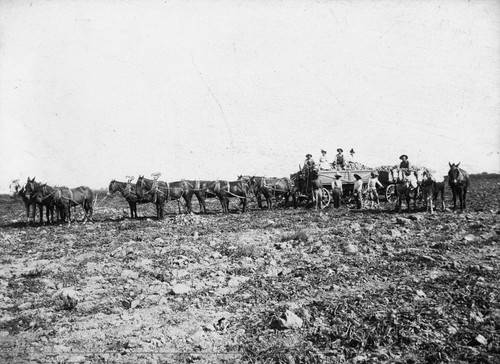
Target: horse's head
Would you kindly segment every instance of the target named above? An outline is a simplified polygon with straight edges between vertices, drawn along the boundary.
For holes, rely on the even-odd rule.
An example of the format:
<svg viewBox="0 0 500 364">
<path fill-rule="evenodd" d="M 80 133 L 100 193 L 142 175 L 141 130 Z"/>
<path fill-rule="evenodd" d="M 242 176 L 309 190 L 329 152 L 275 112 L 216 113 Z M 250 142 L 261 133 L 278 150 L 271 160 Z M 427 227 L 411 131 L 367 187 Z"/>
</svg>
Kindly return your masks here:
<svg viewBox="0 0 500 364">
<path fill-rule="evenodd" d="M 390 175 L 393 183 L 397 183 L 401 178 L 401 170 L 398 168 L 394 168 L 390 170 Z"/>
<path fill-rule="evenodd" d="M 110 197 L 112 197 L 114 193 L 118 190 L 118 185 L 115 179 L 114 179 L 112 180 L 111 180 L 110 184 L 109 184 L 107 196 Z"/>
<path fill-rule="evenodd" d="M 462 179 L 459 167 L 460 163 L 460 162 L 457 164 L 453 164 L 449 162 L 450 169 L 448 173 L 448 181 L 453 184 L 457 184 L 461 182 Z"/>
<path fill-rule="evenodd" d="M 25 196 L 27 199 L 31 199 L 36 192 L 37 186 L 38 188 L 37 183 L 35 180 L 36 177 L 35 177 L 31 179 L 28 176 L 27 181 L 27 182 L 24 188 L 25 190 Z"/>
</svg>

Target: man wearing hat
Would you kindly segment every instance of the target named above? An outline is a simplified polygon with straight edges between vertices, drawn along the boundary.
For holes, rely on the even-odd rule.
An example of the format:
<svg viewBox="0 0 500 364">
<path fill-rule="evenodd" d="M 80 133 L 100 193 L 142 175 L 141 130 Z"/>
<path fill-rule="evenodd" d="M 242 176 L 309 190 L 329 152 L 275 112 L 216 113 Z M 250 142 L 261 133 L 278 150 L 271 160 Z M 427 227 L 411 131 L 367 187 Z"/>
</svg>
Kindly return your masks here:
<svg viewBox="0 0 500 364">
<path fill-rule="evenodd" d="M 358 174 L 354 174 L 354 176 L 356 180 L 353 187 L 353 193 L 355 197 L 356 201 L 356 205 L 357 209 L 361 209 L 362 207 L 363 202 L 362 198 L 363 188 L 363 183 L 362 178 Z"/>
<path fill-rule="evenodd" d="M 404 154 L 399 157 L 399 158 L 401 161 L 399 168 L 402 169 L 408 169 L 410 168 L 410 164 L 408 160 L 408 156 Z"/>
<path fill-rule="evenodd" d="M 345 163 L 349 168 L 353 169 L 355 168 L 355 164 L 354 153 L 355 155 L 354 149 L 351 148 L 350 153 L 346 158 L 345 156 Z"/>
<path fill-rule="evenodd" d="M 380 202 L 379 203 L 379 198 L 377 190 L 377 187 L 383 188 L 383 186 L 378 179 L 378 173 L 375 171 L 370 173 L 371 177 L 368 182 L 368 188 L 367 192 L 370 199 L 371 199 L 371 203 L 370 207 L 373 207 L 373 203 L 374 201 L 373 197 L 375 198 L 377 206 L 379 206 Z"/>
<path fill-rule="evenodd" d="M 331 169 L 331 165 L 326 155 L 327 152 L 326 151 L 322 149 L 321 152 L 322 156 L 319 159 L 319 164 L 320 170 L 329 170 Z"/>
<path fill-rule="evenodd" d="M 340 199 L 343 194 L 343 190 L 341 177 L 342 177 L 338 172 L 335 176 L 335 178 L 332 182 L 332 188 L 333 204 L 335 208 L 339 208 L 340 206 Z"/>
<path fill-rule="evenodd" d="M 342 147 L 337 149 L 338 154 L 336 156 L 334 161 L 334 165 L 339 169 L 339 168 L 344 169 L 345 165 L 345 164 Z"/>
<path fill-rule="evenodd" d="M 315 163 L 313 159 L 311 154 L 306 154 L 306 159 L 305 159 L 303 168 L 304 170 L 306 169 L 313 168 L 315 167 Z"/>
</svg>

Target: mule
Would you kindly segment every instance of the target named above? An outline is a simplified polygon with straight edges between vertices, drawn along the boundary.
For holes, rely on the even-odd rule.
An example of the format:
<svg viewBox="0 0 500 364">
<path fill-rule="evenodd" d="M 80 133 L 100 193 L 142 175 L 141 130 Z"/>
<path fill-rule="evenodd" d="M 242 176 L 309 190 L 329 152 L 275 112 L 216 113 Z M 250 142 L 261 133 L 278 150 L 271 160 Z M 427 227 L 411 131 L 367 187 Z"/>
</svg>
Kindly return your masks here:
<svg viewBox="0 0 500 364">
<path fill-rule="evenodd" d="M 25 188 L 19 184 L 19 180 L 13 180 L 9 186 L 10 194 L 9 192 L 9 197 L 13 199 L 17 197 L 21 197 L 21 199 L 24 205 L 26 213 L 26 217 L 28 221 L 29 219 L 30 207 L 31 205 L 30 200 L 27 198 Z"/>
<path fill-rule="evenodd" d="M 188 207 L 187 192 L 189 188 L 185 181 L 178 181 L 169 183 L 161 181 L 148 179 L 143 176 L 139 176 L 136 185 L 136 193 L 139 198 L 142 199 L 146 196 L 150 196 L 152 198 L 152 202 L 156 205 L 158 219 L 163 219 L 164 215 L 164 204 L 168 201 L 179 201 L 182 197 Z M 180 212 L 180 203 L 179 205 L 179 214 Z"/>
<path fill-rule="evenodd" d="M 456 210 L 456 200 L 458 195 L 460 206 L 460 210 L 463 211 L 466 209 L 466 196 L 468 188 L 470 183 L 469 174 L 463 169 L 459 168 L 460 162 L 457 164 L 453 164 L 449 162 L 450 169 L 448 173 L 448 183 L 451 189 L 453 198 L 453 210 Z"/>
<path fill-rule="evenodd" d="M 137 204 L 149 203 L 153 203 L 153 198 L 149 195 L 142 196 L 144 197 L 140 199 L 136 192 L 136 185 L 129 182 L 120 182 L 113 179 L 110 183 L 108 188 L 108 192 L 107 196 L 112 197 L 116 192 L 120 192 L 121 194 L 129 204 L 131 219 L 137 218 Z"/>
</svg>

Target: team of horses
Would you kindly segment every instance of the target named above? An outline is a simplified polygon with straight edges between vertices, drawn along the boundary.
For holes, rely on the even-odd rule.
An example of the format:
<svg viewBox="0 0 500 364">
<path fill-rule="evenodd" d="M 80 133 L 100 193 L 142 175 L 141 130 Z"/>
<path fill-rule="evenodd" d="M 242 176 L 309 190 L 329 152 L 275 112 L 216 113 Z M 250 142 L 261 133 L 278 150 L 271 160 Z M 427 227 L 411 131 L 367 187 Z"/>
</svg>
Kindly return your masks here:
<svg viewBox="0 0 500 364">
<path fill-rule="evenodd" d="M 25 207 L 28 224 L 35 222 L 36 208 L 38 205 L 41 225 L 43 222 L 43 209 L 45 206 L 46 212 L 46 218 L 47 222 L 54 223 L 54 213 L 56 213 L 57 220 L 71 224 L 71 207 L 82 206 L 84 210 L 85 214 L 84 222 L 92 220 L 94 196 L 93 190 L 86 186 L 81 186 L 74 188 L 50 186 L 44 183 L 40 183 L 33 178 L 28 178 L 26 184 L 22 187 L 17 180 L 13 181 L 10 186 L 11 197 L 20 196 Z"/>
<path fill-rule="evenodd" d="M 253 176 L 240 176 L 234 181 L 183 180 L 171 182 L 162 181 L 156 175 L 152 180 L 140 175 L 135 185 L 131 182 L 134 178 L 129 178 L 127 182 L 120 182 L 113 179 L 109 184 L 107 196 L 113 196 L 117 191 L 125 198 L 129 205 L 131 218 L 137 218 L 137 204 L 151 203 L 155 205 L 158 219 L 164 218 L 164 205 L 170 201 L 177 201 L 180 214 L 182 200 L 188 213 L 192 211 L 192 196 L 196 197 L 200 207 L 200 212 L 207 213 L 205 201 L 208 197 L 219 199 L 223 213 L 229 213 L 229 199 L 239 200 L 244 214 L 249 198 L 253 195 L 256 199 L 259 207 L 263 209 L 262 198 L 266 201 L 267 209 L 274 209 L 273 202 L 282 197 L 286 208 L 291 197 L 294 207 L 297 207 L 297 198 L 305 198 L 312 202 L 316 210 L 323 208 L 323 187 L 320 182 L 318 171 L 313 168 L 305 168 L 289 177 L 272 178 Z M 20 196 L 25 207 L 28 224 L 34 223 L 37 206 L 39 210 L 40 223 L 43 224 L 43 210 L 45 206 L 47 222 L 55 222 L 54 214 L 59 221 L 71 224 L 71 207 L 82 206 L 85 214 L 84 221 L 92 221 L 92 217 L 95 200 L 93 191 L 88 186 L 81 186 L 74 188 L 51 186 L 28 177 L 26 184 L 22 187 L 18 180 L 12 182 L 10 186 L 11 197 Z M 445 209 L 444 195 L 445 182 L 436 180 L 428 170 L 412 172 L 394 168 L 390 173 L 396 188 L 397 201 L 395 210 L 400 211 L 404 200 L 409 211 L 411 207 L 411 199 L 415 200 L 412 207 L 416 209 L 417 191 L 421 191 L 422 199 L 427 211 L 434 212 L 434 206 L 440 194 L 441 198 L 441 209 Z M 460 163 L 455 164 L 449 163 L 448 183 L 453 195 L 453 209 L 457 209 L 457 196 L 462 212 L 466 207 L 466 194 L 470 182 L 468 173 L 459 167 Z"/>
</svg>

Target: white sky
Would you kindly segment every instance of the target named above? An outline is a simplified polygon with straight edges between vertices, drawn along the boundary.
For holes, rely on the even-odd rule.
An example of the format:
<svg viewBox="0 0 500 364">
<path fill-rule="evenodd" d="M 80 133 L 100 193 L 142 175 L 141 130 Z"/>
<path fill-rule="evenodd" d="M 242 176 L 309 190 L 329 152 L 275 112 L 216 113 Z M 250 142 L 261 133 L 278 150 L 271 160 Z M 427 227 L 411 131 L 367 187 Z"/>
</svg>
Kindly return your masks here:
<svg viewBox="0 0 500 364">
<path fill-rule="evenodd" d="M 337 148 L 355 149 L 357 160 L 369 166 L 396 165 L 400 154 L 409 154 L 411 162 L 447 173 L 448 161 L 461 163 L 470 172 L 500 172 L 500 1 L 166 1 L 0 1 L 0 188 L 5 190 L 12 179 L 37 176 L 37 180 L 57 185 L 106 187 L 111 179 L 125 180 L 125 176 L 162 172 L 162 180 L 195 179 L 235 179 L 238 174 L 286 176 L 296 171 L 307 152 L 318 158 L 323 147 L 332 159 Z"/>
</svg>

